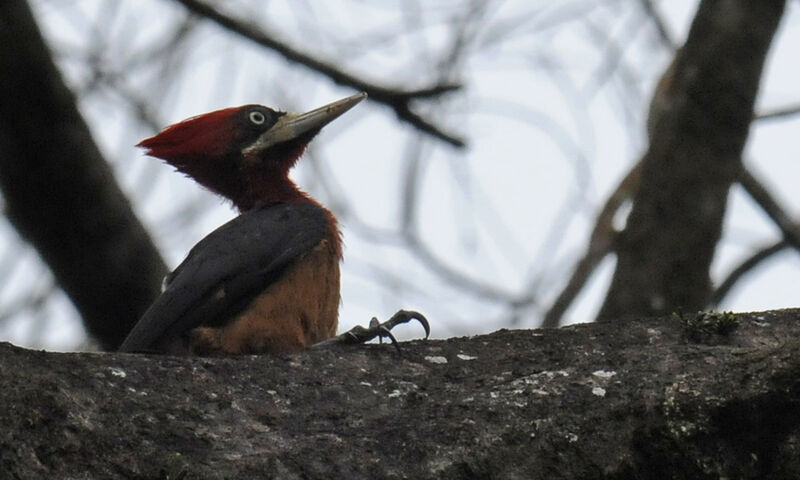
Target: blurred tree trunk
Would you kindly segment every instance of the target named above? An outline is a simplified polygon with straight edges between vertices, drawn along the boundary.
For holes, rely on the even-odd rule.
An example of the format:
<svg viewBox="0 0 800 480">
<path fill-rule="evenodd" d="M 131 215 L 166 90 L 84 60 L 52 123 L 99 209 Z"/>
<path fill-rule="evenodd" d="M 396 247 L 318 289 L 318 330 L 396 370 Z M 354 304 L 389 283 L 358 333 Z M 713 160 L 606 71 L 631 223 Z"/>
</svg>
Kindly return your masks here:
<svg viewBox="0 0 800 480">
<path fill-rule="evenodd" d="M 642 161 L 641 180 L 626 227 L 618 239 L 616 272 L 597 320 L 612 320 L 632 315 L 658 315 L 681 309 L 691 311 L 706 308 L 711 300 L 712 289 L 709 270 L 720 235 L 729 189 L 741 168 L 741 153 L 746 141 L 765 58 L 785 7 L 784 0 L 702 0 L 685 44 L 676 57 L 662 84 L 661 98 L 654 107 L 659 109 L 653 117 L 650 147 Z"/>
<path fill-rule="evenodd" d="M 24 238 L 33 244 L 82 315 L 87 329 L 106 348 L 115 348 L 159 292 L 160 281 L 167 269 L 145 230 L 136 217 L 103 158 L 77 108 L 75 98 L 65 85 L 53 61 L 26 2 L 22 0 L 6 0 L 0 10 L 0 158 L 0 185 L 5 201 L 5 213 Z"/>
</svg>

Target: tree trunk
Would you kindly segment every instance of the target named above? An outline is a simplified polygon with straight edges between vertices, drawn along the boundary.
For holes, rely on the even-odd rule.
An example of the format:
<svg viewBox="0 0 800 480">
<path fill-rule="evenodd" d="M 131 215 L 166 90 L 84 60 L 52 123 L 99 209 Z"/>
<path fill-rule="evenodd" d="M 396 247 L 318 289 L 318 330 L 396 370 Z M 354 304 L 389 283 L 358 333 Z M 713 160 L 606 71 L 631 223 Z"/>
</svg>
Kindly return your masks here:
<svg viewBox="0 0 800 480">
<path fill-rule="evenodd" d="M 641 180 L 626 227 L 616 244 L 617 264 L 608 294 L 598 316 L 598 320 L 617 320 L 629 315 L 658 315 L 680 310 L 693 311 L 705 308 L 710 303 L 712 291 L 709 270 L 716 246 L 720 238 L 728 192 L 741 167 L 741 154 L 747 137 L 764 61 L 785 6 L 784 0 L 702 0 L 685 44 L 678 54 L 662 86 L 665 90 L 653 123 L 650 147 L 642 161 Z"/>
<path fill-rule="evenodd" d="M 82 315 L 86 328 L 106 348 L 115 348 L 159 292 L 161 279 L 168 270 L 145 230 L 136 217 L 94 142 L 77 108 L 74 97 L 65 85 L 53 61 L 26 2 L 22 0 L 5 0 L 0 11 L 0 155 L 0 184 L 5 202 L 5 213 L 24 238 L 35 247 Z"/>
</svg>

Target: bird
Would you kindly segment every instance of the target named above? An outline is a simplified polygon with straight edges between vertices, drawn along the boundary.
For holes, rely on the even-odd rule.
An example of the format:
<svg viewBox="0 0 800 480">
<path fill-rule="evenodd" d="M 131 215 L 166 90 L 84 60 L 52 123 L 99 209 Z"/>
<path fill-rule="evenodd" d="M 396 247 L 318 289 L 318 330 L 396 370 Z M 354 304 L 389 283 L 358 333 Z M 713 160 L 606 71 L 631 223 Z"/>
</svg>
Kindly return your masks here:
<svg viewBox="0 0 800 480">
<path fill-rule="evenodd" d="M 229 200 L 240 214 L 209 234 L 192 248 L 183 262 L 164 279 L 162 292 L 131 330 L 118 350 L 124 352 L 206 356 L 271 353 L 293 353 L 334 344 L 360 343 L 376 338 L 387 338 L 397 345 L 391 330 L 394 326 L 414 320 L 423 325 L 426 339 L 431 331 L 426 317 L 415 310 L 400 310 L 384 323 L 372 318 L 368 327 L 357 326 L 337 336 L 340 295 L 340 262 L 342 258 L 342 237 L 334 214 L 298 187 L 289 177 L 289 172 L 321 129 L 367 97 L 361 92 L 304 113 L 286 112 L 255 104 L 227 108 L 195 116 L 168 127 L 136 145 L 145 149 L 147 155 L 164 161 L 205 188 Z"/>
</svg>

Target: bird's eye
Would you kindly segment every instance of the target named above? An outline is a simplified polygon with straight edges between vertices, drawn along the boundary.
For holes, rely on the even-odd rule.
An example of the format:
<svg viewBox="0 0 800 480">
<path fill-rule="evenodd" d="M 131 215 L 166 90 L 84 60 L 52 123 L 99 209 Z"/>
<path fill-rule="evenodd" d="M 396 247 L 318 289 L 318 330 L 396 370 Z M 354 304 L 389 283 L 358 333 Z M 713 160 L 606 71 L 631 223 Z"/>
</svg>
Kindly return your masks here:
<svg viewBox="0 0 800 480">
<path fill-rule="evenodd" d="M 249 118 L 252 123 L 256 125 L 261 125 L 265 122 L 266 118 L 264 114 L 262 112 L 258 111 L 253 111 L 249 113 Z"/>
</svg>

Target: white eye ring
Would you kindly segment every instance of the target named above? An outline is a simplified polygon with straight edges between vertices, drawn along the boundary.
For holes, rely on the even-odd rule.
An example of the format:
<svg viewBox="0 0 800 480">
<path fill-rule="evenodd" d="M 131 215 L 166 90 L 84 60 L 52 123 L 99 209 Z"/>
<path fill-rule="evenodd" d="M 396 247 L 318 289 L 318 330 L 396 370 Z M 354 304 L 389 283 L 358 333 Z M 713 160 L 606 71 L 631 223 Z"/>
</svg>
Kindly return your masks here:
<svg viewBox="0 0 800 480">
<path fill-rule="evenodd" d="M 257 111 L 253 111 L 249 113 L 249 118 L 251 122 L 257 125 L 260 125 L 264 123 L 266 119 L 264 114 L 261 112 Z"/>
</svg>

